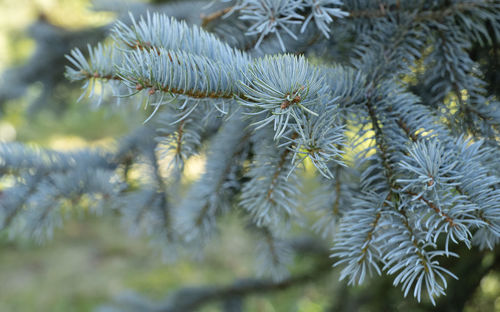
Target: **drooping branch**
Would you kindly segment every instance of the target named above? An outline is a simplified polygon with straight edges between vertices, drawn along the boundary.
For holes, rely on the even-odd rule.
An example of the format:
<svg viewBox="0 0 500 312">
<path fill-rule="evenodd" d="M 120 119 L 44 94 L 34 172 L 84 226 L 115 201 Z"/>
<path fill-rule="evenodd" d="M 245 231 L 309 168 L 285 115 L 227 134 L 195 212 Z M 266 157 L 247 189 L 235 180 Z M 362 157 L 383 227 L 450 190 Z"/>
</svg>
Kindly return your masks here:
<svg viewBox="0 0 500 312">
<path fill-rule="evenodd" d="M 148 302 L 135 302 L 136 306 L 131 308 L 135 303 L 125 302 L 128 298 L 124 298 L 123 303 L 119 302 L 117 305 L 123 304 L 119 311 L 130 311 L 139 309 L 146 310 L 143 305 L 147 305 L 148 311 L 163 312 L 183 312 L 196 311 L 207 304 L 215 302 L 225 302 L 233 298 L 243 298 L 253 295 L 267 295 L 276 292 L 284 291 L 293 287 L 298 287 L 307 283 L 313 281 L 326 277 L 331 269 L 331 263 L 328 259 L 328 249 L 316 239 L 308 237 L 303 237 L 289 241 L 291 246 L 295 252 L 313 257 L 317 260 L 313 266 L 307 271 L 286 278 L 278 282 L 268 279 L 262 279 L 250 278 L 238 279 L 229 285 L 223 286 L 210 286 L 188 287 L 176 291 L 171 295 L 162 303 L 153 304 Z"/>
<path fill-rule="evenodd" d="M 206 304 L 211 302 L 224 300 L 233 297 L 254 295 L 257 294 L 268 294 L 272 292 L 282 291 L 295 286 L 301 285 L 325 276 L 325 272 L 331 269 L 331 264 L 327 262 L 317 266 L 311 271 L 291 277 L 280 282 L 273 282 L 272 280 L 250 279 L 243 279 L 235 281 L 232 285 L 219 287 L 204 287 L 185 289 L 176 293 L 171 300 L 172 303 L 163 308 L 158 311 L 167 312 L 179 312 L 192 311 Z"/>
</svg>

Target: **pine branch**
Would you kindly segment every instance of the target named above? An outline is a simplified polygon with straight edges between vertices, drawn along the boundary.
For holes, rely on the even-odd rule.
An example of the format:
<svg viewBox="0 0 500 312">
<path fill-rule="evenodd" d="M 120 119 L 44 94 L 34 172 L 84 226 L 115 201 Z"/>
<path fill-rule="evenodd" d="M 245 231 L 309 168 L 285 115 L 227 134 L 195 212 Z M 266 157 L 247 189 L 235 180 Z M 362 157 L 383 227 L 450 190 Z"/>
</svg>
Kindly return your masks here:
<svg viewBox="0 0 500 312">
<path fill-rule="evenodd" d="M 466 12 L 472 9 L 486 7 L 491 4 L 495 4 L 495 0 L 484 0 L 481 2 L 457 2 L 439 9 L 423 10 L 417 13 L 415 20 L 416 22 L 441 20 L 449 16 L 455 15 L 458 13 Z M 388 8 L 385 4 L 380 4 L 380 8 L 377 10 L 370 10 L 350 11 L 348 16 L 346 18 L 356 19 L 361 18 L 369 19 L 387 17 L 395 13 L 405 12 L 402 6 L 398 5 Z M 411 13 L 414 9 L 411 5 L 409 9 L 406 13 Z"/>
<path fill-rule="evenodd" d="M 246 123 L 240 121 L 241 111 L 237 109 L 215 136 L 212 143 L 211 148 L 208 152 L 205 172 L 202 176 L 190 189 L 187 196 L 180 204 L 183 209 L 178 209 L 179 215 L 177 216 L 179 231 L 183 234 L 186 241 L 191 242 L 197 239 L 200 244 L 213 233 L 215 226 L 215 220 L 218 215 L 229 210 L 230 199 L 233 195 L 231 187 L 234 183 L 232 174 L 240 165 L 237 160 L 238 156 L 245 152 L 244 145 L 250 136 L 246 129 Z"/>
<path fill-rule="evenodd" d="M 208 303 L 238 296 L 245 296 L 259 294 L 268 294 L 272 292 L 281 291 L 324 277 L 326 272 L 330 269 L 330 262 L 325 264 L 319 265 L 309 272 L 290 277 L 279 282 L 274 282 L 269 280 L 247 279 L 239 280 L 229 286 L 216 288 L 211 287 L 207 288 L 189 289 L 179 291 L 171 301 L 175 302 L 159 310 L 164 312 L 191 311 Z"/>
<path fill-rule="evenodd" d="M 222 18 L 222 17 L 235 9 L 235 6 L 230 6 L 214 12 L 208 15 L 205 15 L 203 13 L 200 17 L 202 21 L 201 24 L 202 27 L 206 27 L 209 23 L 216 21 L 218 19 Z"/>
<path fill-rule="evenodd" d="M 421 11 L 417 16 L 416 21 L 433 20 L 441 19 L 447 16 L 454 15 L 462 11 L 467 11 L 474 8 L 486 6 L 489 3 L 494 3 L 494 0 L 487 0 L 482 3 L 471 2 L 455 3 L 442 9 L 426 10 Z M 410 13 L 414 8 L 411 7 L 406 11 L 404 7 L 398 5 L 390 7 L 386 7 L 386 4 L 381 3 L 378 9 L 356 10 L 348 11 L 345 18 L 350 19 L 357 19 L 361 18 L 368 19 L 387 17 L 394 13 L 407 12 Z M 217 22 L 218 19 L 223 18 L 230 12 L 239 11 L 245 8 L 243 7 L 230 6 L 202 17 L 202 26 L 205 27 L 212 22 Z"/>
<path fill-rule="evenodd" d="M 210 286 L 186 287 L 174 292 L 162 303 L 153 304 L 140 299 L 125 297 L 113 307 L 110 307 L 109 311 L 122 311 L 137 310 L 161 312 L 180 312 L 195 311 L 210 303 L 217 302 L 222 302 L 235 297 L 245 298 L 252 295 L 265 295 L 286 290 L 292 287 L 298 287 L 308 283 L 325 277 L 331 268 L 331 262 L 327 260 L 328 250 L 320 243 L 314 239 L 305 237 L 290 241 L 290 243 L 296 253 L 313 256 L 318 261 L 313 265 L 311 269 L 286 278 L 280 281 L 276 281 L 268 279 L 257 279 L 253 278 L 239 279 L 226 286 Z"/>
</svg>

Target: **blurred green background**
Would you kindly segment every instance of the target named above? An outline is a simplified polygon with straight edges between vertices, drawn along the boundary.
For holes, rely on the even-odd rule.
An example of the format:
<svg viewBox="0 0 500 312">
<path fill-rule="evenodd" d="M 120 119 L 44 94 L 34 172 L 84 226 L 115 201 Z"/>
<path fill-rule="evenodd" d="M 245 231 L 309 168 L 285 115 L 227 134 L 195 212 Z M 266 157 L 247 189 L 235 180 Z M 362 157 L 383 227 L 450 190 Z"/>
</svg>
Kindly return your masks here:
<svg viewBox="0 0 500 312">
<path fill-rule="evenodd" d="M 146 238 L 129 236 L 115 215 L 94 216 L 83 213 L 80 219 L 67 221 L 63 229 L 57 231 L 54 239 L 42 245 L 18 238 L 9 238 L 6 233 L 0 233 L 0 311 L 90 311 L 127 290 L 133 290 L 153 299 L 162 299 L 171 291 L 187 285 L 228 284 L 236 278 L 254 276 L 252 258 L 253 244 L 234 215 L 223 221 L 221 239 L 208 246 L 206 258 L 199 262 L 183 259 L 173 264 L 163 262 L 162 257 L 151 248 Z M 7 101 L 0 117 L 0 142 L 19 141 L 62 150 L 91 146 L 105 146 L 144 121 L 146 113 L 129 105 L 120 106 L 106 105 L 94 110 L 86 101 L 76 102 L 79 92 L 78 86 L 56 90 L 55 98 L 64 104 L 65 110 L 43 109 L 29 119 L 25 113 L 31 100 L 40 93 L 41 85 L 33 84 L 24 98 Z M 90 11 L 90 1 L 80 0 L 0 0 L 0 72 L 13 65 L 23 64 L 34 50 L 35 44 L 26 34 L 26 28 L 42 14 L 53 24 L 68 29 L 76 29 L 105 25 L 113 20 L 114 14 Z M 252 296 L 245 301 L 245 311 L 283 311 L 318 312 L 326 310 L 335 300 L 342 300 L 342 294 L 339 290 L 345 284 L 337 282 L 338 276 L 334 273 L 315 282 L 278 293 L 261 296 Z M 478 291 L 466 311 L 500 311 L 500 279 L 498 274 L 490 274 L 484 278 Z M 300 269 L 311 264 L 306 259 L 298 258 L 292 271 Z M 215 304 L 205 307 L 202 311 L 219 311 L 219 307 Z M 350 293 L 362 291 L 361 287 L 347 289 Z"/>
</svg>

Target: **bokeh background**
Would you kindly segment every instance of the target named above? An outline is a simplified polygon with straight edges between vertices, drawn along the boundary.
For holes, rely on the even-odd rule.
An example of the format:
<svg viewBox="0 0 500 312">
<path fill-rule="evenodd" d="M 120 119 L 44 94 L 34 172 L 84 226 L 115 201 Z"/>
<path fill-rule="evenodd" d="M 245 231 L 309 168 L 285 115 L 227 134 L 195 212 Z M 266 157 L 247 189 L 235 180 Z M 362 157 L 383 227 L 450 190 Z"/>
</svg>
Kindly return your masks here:
<svg viewBox="0 0 500 312">
<path fill-rule="evenodd" d="M 82 210 L 78 218 L 65 221 L 64 227 L 56 231 L 53 240 L 40 244 L 17 237 L 8 237 L 7 233 L 0 232 L 0 311 L 91 311 L 119 295 L 133 291 L 152 299 L 160 300 L 173 290 L 190 285 L 227 284 L 236 278 L 254 276 L 250 238 L 242 230 L 243 225 L 233 216 L 223 220 L 221 240 L 215 241 L 207 249 L 207 254 L 203 260 L 181 259 L 174 263 L 166 263 L 149 244 L 146 238 L 129 235 L 113 212 L 97 216 L 88 214 L 85 207 L 75 207 Z M 52 77 L 45 72 L 32 71 L 32 81 L 23 86 L 21 77 L 26 78 L 26 64 L 33 62 L 32 55 L 38 52 L 35 38 L 42 41 L 45 27 L 52 33 L 77 32 L 106 26 L 117 17 L 117 13 L 92 11 L 90 2 L 85 0 L 0 0 L 0 73 L 10 70 L 0 81 L 0 139 L 4 142 L 18 141 L 59 150 L 68 150 L 91 146 L 105 147 L 122 135 L 141 125 L 150 113 L 131 105 L 116 106 L 111 102 L 96 108 L 86 101 L 76 102 L 80 93 L 79 86 L 64 82 L 61 70 L 54 69 Z M 346 289 L 344 283 L 339 283 L 337 274 L 332 269 L 332 274 L 300 287 L 280 292 L 250 297 L 245 303 L 245 310 L 270 312 L 283 311 L 320 312 L 332 306 L 332 302 L 341 300 L 345 292 L 356 293 L 374 285 Z M 467 311 L 500 311 L 500 276 L 492 272 L 482 280 L 477 292 L 467 307 Z M 203 159 L 197 159 L 188 170 L 191 180 L 201 173 Z M 292 270 L 311 265 L 308 260 L 299 258 Z M 202 311 L 220 311 L 219 305 L 206 306 Z M 0 190 L 8 185 L 8 181 L 0 181 Z M 388 298 L 376 298 L 373 305 L 383 301 Z M 54 61 L 54 66 L 61 66 L 60 61 Z M 39 62 L 52 61 L 42 57 Z M 370 304 L 365 308 L 370 312 Z"/>
</svg>

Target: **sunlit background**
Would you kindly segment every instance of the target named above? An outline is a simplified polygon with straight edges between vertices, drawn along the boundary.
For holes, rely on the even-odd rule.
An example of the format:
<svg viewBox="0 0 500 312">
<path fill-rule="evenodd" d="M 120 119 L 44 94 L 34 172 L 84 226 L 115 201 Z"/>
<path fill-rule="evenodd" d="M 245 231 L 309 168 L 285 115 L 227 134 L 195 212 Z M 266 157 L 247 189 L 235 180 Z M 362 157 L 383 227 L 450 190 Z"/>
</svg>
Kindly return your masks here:
<svg viewBox="0 0 500 312">
<path fill-rule="evenodd" d="M 68 220 L 63 228 L 56 231 L 55 238 L 41 246 L 25 239 L 11 238 L 0 232 L 0 311 L 90 311 L 130 289 L 154 299 L 162 299 L 171 291 L 187 285 L 226 284 L 239 277 L 254 276 L 251 242 L 234 216 L 227 217 L 223 222 L 221 239 L 208 246 L 206 257 L 200 261 L 182 259 L 175 263 L 167 263 L 150 247 L 147 238 L 129 236 L 116 217 L 109 215 L 102 217 L 88 214 L 83 210 L 80 218 Z M 113 144 L 113 140 L 142 124 L 148 113 L 131 105 L 107 105 L 95 109 L 85 101 L 77 103 L 79 92 L 78 86 L 60 88 L 54 91 L 55 105 L 64 109 L 43 108 L 28 118 L 25 113 L 31 102 L 42 93 L 42 85 L 35 83 L 29 87 L 25 96 L 5 102 L 0 113 L 0 142 L 20 141 L 60 150 L 67 150 L 90 146 L 106 147 Z M 72 30 L 105 25 L 114 19 L 114 14 L 90 11 L 90 2 L 83 0 L 0 0 L 0 71 L 26 61 L 36 47 L 26 30 L 36 20 L 42 17 L 57 26 Z M 337 276 L 333 274 L 316 282 L 271 295 L 252 296 L 244 303 L 247 311 L 288 311 L 317 312 L 325 310 L 333 300 L 342 300 L 338 288 L 345 286 L 337 281 Z M 483 279 L 477 293 L 467 307 L 467 311 L 500 311 L 500 279 L 498 274 L 490 274 Z M 187 170 L 188 179 L 195 179 L 203 167 L 203 156 L 190 163 Z M 306 259 L 297 259 L 296 267 L 311 265 Z M 209 305 L 202 311 L 219 311 L 218 305 Z M 0 191 L 9 182 L 0 180 Z"/>
</svg>

